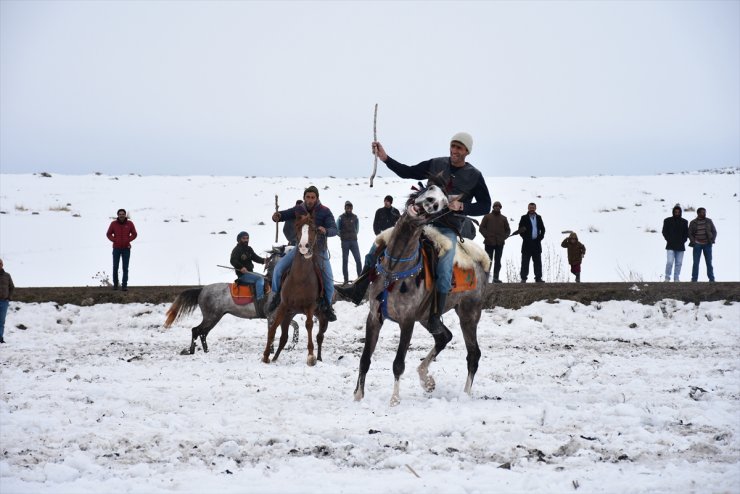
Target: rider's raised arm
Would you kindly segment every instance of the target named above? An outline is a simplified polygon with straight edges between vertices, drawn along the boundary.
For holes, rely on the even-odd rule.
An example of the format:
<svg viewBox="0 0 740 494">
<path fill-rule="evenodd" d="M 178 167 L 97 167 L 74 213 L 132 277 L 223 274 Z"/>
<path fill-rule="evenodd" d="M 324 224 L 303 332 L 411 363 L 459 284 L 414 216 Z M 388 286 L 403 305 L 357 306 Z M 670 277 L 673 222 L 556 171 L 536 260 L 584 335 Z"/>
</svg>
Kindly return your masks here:
<svg viewBox="0 0 740 494">
<path fill-rule="evenodd" d="M 432 160 L 425 161 L 413 166 L 409 166 L 398 162 L 389 156 L 385 162 L 389 169 L 401 178 L 407 178 L 421 180 L 426 180 L 429 176 L 430 165 Z"/>
</svg>

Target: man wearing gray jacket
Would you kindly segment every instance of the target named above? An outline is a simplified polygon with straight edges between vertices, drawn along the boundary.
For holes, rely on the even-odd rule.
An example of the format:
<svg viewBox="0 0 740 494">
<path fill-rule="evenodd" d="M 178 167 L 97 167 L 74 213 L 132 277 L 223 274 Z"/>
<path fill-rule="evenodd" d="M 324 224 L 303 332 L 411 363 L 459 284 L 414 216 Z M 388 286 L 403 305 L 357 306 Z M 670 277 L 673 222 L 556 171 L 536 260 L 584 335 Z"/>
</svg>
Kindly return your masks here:
<svg viewBox="0 0 740 494">
<path fill-rule="evenodd" d="M 706 217 L 706 209 L 702 207 L 697 209 L 697 217 L 689 223 L 689 247 L 693 247 L 693 264 L 691 281 L 695 283 L 698 279 L 699 266 L 702 253 L 704 254 L 708 278 L 711 283 L 715 281 L 712 263 L 712 245 L 716 242 L 717 233 L 716 229 L 711 219 Z"/>
</svg>

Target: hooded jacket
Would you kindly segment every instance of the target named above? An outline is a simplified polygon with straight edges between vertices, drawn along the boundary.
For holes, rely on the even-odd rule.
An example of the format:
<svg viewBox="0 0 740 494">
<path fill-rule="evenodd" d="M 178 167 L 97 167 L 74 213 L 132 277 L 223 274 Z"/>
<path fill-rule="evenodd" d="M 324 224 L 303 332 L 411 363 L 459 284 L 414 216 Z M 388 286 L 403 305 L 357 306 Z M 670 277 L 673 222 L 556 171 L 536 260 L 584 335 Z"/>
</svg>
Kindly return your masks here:
<svg viewBox="0 0 740 494">
<path fill-rule="evenodd" d="M 685 244 L 689 236 L 689 232 L 688 221 L 682 217 L 682 210 L 680 206 L 676 205 L 671 212 L 679 211 L 679 216 L 675 216 L 673 215 L 664 219 L 662 231 L 662 235 L 666 241 L 666 250 L 681 251 L 685 251 Z"/>
<path fill-rule="evenodd" d="M 573 232 L 561 242 L 561 247 L 567 248 L 568 263 L 571 265 L 580 264 L 586 252 L 586 249 L 584 245 L 578 241 L 577 233 Z M 571 242 L 570 239 L 575 239 L 575 242 Z"/>
</svg>

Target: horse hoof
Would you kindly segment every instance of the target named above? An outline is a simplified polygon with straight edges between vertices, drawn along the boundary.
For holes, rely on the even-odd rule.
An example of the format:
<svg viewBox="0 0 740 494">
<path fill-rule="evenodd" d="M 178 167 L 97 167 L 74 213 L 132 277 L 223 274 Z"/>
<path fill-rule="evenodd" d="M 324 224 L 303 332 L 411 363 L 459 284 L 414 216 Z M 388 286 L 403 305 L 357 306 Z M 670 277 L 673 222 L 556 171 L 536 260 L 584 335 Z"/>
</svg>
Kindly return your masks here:
<svg viewBox="0 0 740 494">
<path fill-rule="evenodd" d="M 429 393 L 433 392 L 436 386 L 435 380 L 430 376 L 427 377 L 427 378 L 422 381 L 422 386 L 425 391 Z"/>
<path fill-rule="evenodd" d="M 362 400 L 364 396 L 364 393 L 358 391 L 354 393 L 354 401 L 358 401 L 358 402 Z"/>
<path fill-rule="evenodd" d="M 270 363 L 270 361 L 269 357 L 263 357 L 262 360 L 263 363 L 268 364 Z"/>
<path fill-rule="evenodd" d="M 195 352 L 187 348 L 184 348 L 180 353 L 180 355 L 191 355 Z"/>
<path fill-rule="evenodd" d="M 310 366 L 315 366 L 317 361 L 317 358 L 314 356 L 312 355 L 307 358 L 307 365 Z"/>
<path fill-rule="evenodd" d="M 393 407 L 398 406 L 400 403 L 400 398 L 397 396 L 392 396 L 390 402 L 390 406 Z"/>
</svg>

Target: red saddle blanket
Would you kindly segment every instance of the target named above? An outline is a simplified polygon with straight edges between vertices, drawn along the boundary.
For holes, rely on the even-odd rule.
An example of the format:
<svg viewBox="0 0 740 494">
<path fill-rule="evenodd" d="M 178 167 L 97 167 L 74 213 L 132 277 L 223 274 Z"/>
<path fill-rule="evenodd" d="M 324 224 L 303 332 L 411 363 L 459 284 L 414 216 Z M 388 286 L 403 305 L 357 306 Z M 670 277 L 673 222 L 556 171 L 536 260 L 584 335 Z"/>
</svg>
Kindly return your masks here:
<svg viewBox="0 0 740 494">
<path fill-rule="evenodd" d="M 451 293 L 473 290 L 477 287 L 477 280 L 474 269 L 462 269 L 456 263 L 453 268 L 452 285 Z M 434 282 L 431 273 L 432 271 L 429 266 L 429 260 L 427 256 L 426 251 L 422 250 L 424 262 L 425 274 L 425 285 L 428 290 L 432 290 Z"/>
<path fill-rule="evenodd" d="M 254 296 L 253 290 L 251 286 L 243 285 L 239 285 L 235 283 L 230 283 L 230 290 L 232 298 L 235 304 L 240 305 L 245 305 L 253 302 Z"/>
</svg>

